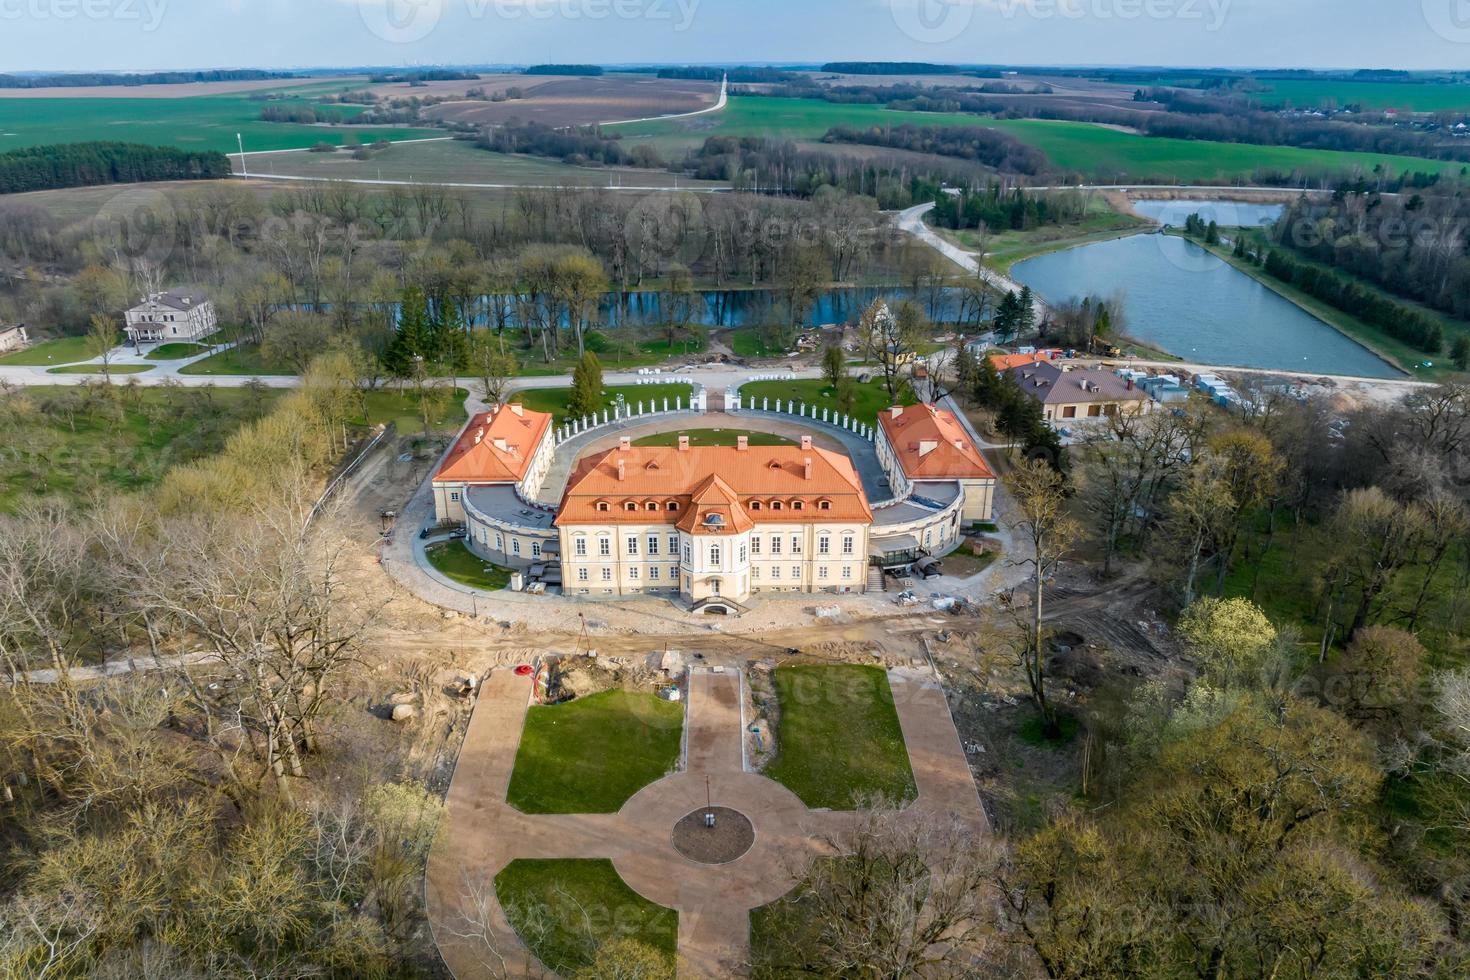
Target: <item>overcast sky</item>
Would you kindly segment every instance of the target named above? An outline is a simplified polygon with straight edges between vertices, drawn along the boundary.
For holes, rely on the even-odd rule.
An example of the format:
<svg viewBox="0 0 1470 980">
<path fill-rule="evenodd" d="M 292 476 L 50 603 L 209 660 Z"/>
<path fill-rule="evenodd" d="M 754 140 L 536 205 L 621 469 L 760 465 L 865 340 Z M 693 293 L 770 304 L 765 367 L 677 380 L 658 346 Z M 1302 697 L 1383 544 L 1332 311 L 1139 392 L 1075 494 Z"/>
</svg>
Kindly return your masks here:
<svg viewBox="0 0 1470 980">
<path fill-rule="evenodd" d="M 1470 68 L 1470 0 L 0 0 L 0 70 L 76 70 L 569 62 L 775 62 L 865 59 L 983 63 L 1434 68 Z"/>
</svg>

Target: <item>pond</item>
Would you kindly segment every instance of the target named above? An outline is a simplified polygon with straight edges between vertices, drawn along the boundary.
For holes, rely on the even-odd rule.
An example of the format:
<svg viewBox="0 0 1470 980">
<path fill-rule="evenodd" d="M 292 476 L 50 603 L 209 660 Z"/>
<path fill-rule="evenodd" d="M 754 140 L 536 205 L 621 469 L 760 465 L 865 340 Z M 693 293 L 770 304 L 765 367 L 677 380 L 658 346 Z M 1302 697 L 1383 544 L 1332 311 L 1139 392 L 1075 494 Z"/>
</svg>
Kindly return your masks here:
<svg viewBox="0 0 1470 980">
<path fill-rule="evenodd" d="M 1286 207 L 1282 204 L 1263 204 L 1226 201 L 1186 200 L 1137 200 L 1132 202 L 1132 210 L 1145 217 L 1171 226 L 1182 227 L 1190 214 L 1197 212 L 1206 223 L 1213 220 L 1222 227 L 1257 227 L 1273 223 L 1280 217 Z"/>
<path fill-rule="evenodd" d="M 1129 336 L 1192 362 L 1312 373 L 1389 378 L 1403 374 L 1362 346 L 1196 244 L 1182 238 L 1160 234 L 1146 234 L 1087 245 L 1026 260 L 1013 266 L 1012 276 L 1054 304 L 1085 295 L 1121 296 Z"/>
</svg>

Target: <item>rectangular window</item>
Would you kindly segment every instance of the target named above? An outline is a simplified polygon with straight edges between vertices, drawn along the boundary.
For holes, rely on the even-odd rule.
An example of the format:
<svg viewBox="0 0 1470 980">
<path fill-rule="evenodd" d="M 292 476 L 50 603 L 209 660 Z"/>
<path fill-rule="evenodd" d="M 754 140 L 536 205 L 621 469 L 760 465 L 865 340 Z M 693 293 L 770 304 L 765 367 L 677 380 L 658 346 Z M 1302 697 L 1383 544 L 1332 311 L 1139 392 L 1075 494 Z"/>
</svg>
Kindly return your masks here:
<svg viewBox="0 0 1470 980">
<path fill-rule="evenodd" d="M 757 536 L 752 536 L 750 543 L 751 553 L 755 555 L 761 555 L 761 538 Z"/>
<path fill-rule="evenodd" d="M 660 567 L 655 565 L 650 567 L 649 572 L 649 578 L 652 580 L 660 580 Z"/>
<path fill-rule="evenodd" d="M 648 555 L 651 557 L 658 557 L 660 550 L 660 539 L 658 535 L 650 535 L 647 542 L 648 546 Z"/>
<path fill-rule="evenodd" d="M 503 550 L 503 538 L 501 533 L 497 531 L 495 535 L 495 546 L 496 550 Z"/>
<path fill-rule="evenodd" d="M 458 502 L 460 499 L 460 492 L 451 492 L 450 497 L 451 501 Z"/>
<path fill-rule="evenodd" d="M 842 578 L 845 580 L 849 580 L 853 577 L 852 572 L 852 566 L 843 566 L 842 573 Z"/>
<path fill-rule="evenodd" d="M 751 570 L 751 577 L 752 581 L 759 580 L 760 576 L 760 566 L 753 566 Z"/>
<path fill-rule="evenodd" d="M 521 553 L 521 542 L 519 538 L 512 539 L 512 550 L 513 554 L 519 556 Z"/>
<path fill-rule="evenodd" d="M 628 538 L 626 542 L 627 555 L 635 557 L 639 554 L 639 542 L 637 537 L 633 536 Z"/>
<path fill-rule="evenodd" d="M 722 547 L 718 544 L 711 544 L 709 551 L 709 561 L 711 565 L 717 568 L 722 564 Z"/>
<path fill-rule="evenodd" d="M 819 580 L 826 580 L 829 576 L 829 570 L 828 566 L 819 566 L 817 570 L 817 576 Z"/>
<path fill-rule="evenodd" d="M 679 536 L 676 534 L 670 534 L 668 540 L 668 550 L 670 555 L 677 555 L 679 552 Z"/>
<path fill-rule="evenodd" d="M 773 565 L 771 568 L 771 578 L 778 581 L 781 577 L 781 569 L 779 565 Z"/>
<path fill-rule="evenodd" d="M 637 581 L 640 577 L 640 570 L 638 566 L 634 566 L 629 569 L 629 576 L 630 580 Z"/>
<path fill-rule="evenodd" d="M 801 566 L 793 565 L 791 568 L 791 577 L 795 580 L 800 580 L 802 575 Z"/>
<path fill-rule="evenodd" d="M 830 537 L 826 535 L 818 537 L 818 551 L 819 555 L 826 555 L 830 554 Z"/>
<path fill-rule="evenodd" d="M 585 538 L 577 538 L 574 542 L 574 554 L 578 557 L 585 557 L 587 553 L 587 543 Z"/>
<path fill-rule="evenodd" d="M 685 542 L 683 549 L 683 559 L 686 564 L 692 561 L 692 550 L 690 542 Z"/>
<path fill-rule="evenodd" d="M 611 557 L 611 538 L 604 537 L 599 539 L 599 554 L 603 557 Z"/>
<path fill-rule="evenodd" d="M 540 542 L 532 542 L 532 557 L 541 557 L 542 553 L 542 547 Z"/>
<path fill-rule="evenodd" d="M 798 555 L 802 554 L 802 538 L 798 535 L 793 535 L 791 539 L 791 555 Z"/>
<path fill-rule="evenodd" d="M 601 571 L 601 577 L 604 582 L 612 581 L 612 570 L 605 566 Z"/>
<path fill-rule="evenodd" d="M 741 544 L 739 550 L 738 560 L 741 564 L 745 564 L 748 561 L 747 548 L 745 544 Z"/>
<path fill-rule="evenodd" d="M 773 535 L 771 538 L 771 555 L 780 555 L 782 552 L 781 546 L 782 544 L 782 540 L 779 535 Z"/>
<path fill-rule="evenodd" d="M 854 551 L 855 540 L 853 536 L 849 535 L 843 538 L 843 544 L 842 553 L 845 555 L 852 555 Z"/>
<path fill-rule="evenodd" d="M 578 571 L 578 581 L 585 582 L 589 580 L 589 570 L 586 568 L 580 568 Z"/>
</svg>

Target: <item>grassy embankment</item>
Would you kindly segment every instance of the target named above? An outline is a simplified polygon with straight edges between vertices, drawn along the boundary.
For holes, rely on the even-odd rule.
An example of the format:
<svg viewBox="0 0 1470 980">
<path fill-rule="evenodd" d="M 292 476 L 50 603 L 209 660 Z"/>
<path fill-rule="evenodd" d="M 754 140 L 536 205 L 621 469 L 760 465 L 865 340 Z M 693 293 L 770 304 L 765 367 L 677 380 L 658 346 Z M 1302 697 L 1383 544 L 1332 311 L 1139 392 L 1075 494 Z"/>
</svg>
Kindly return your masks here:
<svg viewBox="0 0 1470 980">
<path fill-rule="evenodd" d="M 667 397 L 672 410 L 675 398 L 681 399 L 684 406 L 688 407 L 692 394 L 692 388 L 689 384 L 666 383 L 643 385 L 611 386 L 604 388 L 599 409 L 611 409 L 619 394 L 624 395 L 625 404 L 636 407 L 639 402 L 644 403 L 645 409 L 656 402 L 661 410 L 663 401 Z M 571 388 L 529 389 L 516 392 L 511 399 L 534 411 L 552 413 L 560 424 L 567 416 Z"/>
<path fill-rule="evenodd" d="M 1444 355 L 1432 356 L 1390 335 L 1383 330 L 1318 299 L 1290 284 L 1283 282 L 1265 271 L 1262 267 L 1234 256 L 1227 245 L 1207 246 L 1195 239 L 1190 239 L 1240 271 L 1258 281 L 1271 290 L 1369 349 L 1418 380 L 1437 381 L 1458 372 Z M 1445 329 L 1448 345 L 1457 336 L 1470 330 L 1470 325 L 1457 322 L 1410 300 L 1388 294 L 1371 283 L 1358 279 L 1362 285 L 1407 306 L 1413 306 L 1440 320 Z M 1316 265 L 1320 270 L 1329 268 L 1292 252 L 1297 261 Z M 1428 361 L 1433 361 L 1433 367 L 1422 367 Z"/>
<path fill-rule="evenodd" d="M 821 379 L 812 380 L 764 381 L 747 383 L 741 387 L 742 405 L 759 405 L 762 399 L 768 399 L 773 408 L 776 400 L 787 401 L 793 399 L 815 406 L 837 408 L 836 391 Z M 871 425 L 876 423 L 878 414 L 890 406 L 891 400 L 881 378 L 876 378 L 867 384 L 854 383 L 855 399 L 850 415 L 857 420 Z"/>
</svg>

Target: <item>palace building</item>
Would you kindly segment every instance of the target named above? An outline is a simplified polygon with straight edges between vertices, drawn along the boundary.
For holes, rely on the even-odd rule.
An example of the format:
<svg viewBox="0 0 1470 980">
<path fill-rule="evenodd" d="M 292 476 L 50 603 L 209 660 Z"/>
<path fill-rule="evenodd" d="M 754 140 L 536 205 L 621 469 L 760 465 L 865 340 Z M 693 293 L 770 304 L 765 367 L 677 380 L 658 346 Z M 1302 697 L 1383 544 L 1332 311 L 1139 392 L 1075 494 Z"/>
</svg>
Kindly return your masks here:
<svg viewBox="0 0 1470 980">
<path fill-rule="evenodd" d="M 752 447 L 742 435 L 735 447 L 692 447 L 684 436 L 676 447 L 632 447 L 626 437 L 618 448 L 581 460 L 569 480 L 556 521 L 561 537 L 563 589 L 569 595 L 681 594 L 695 604 L 720 598 L 741 602 L 760 592 L 863 592 L 866 580 L 868 529 L 873 520 L 859 476 L 847 456 L 813 446 L 808 436 L 798 446 Z"/>
<path fill-rule="evenodd" d="M 841 441 L 846 451 L 824 448 L 805 435 L 797 445 L 753 446 L 745 435 L 734 446 L 694 447 L 686 435 L 670 446 L 634 446 L 630 435 L 619 435 L 616 446 L 577 453 L 579 442 L 554 429 L 552 416 L 509 403 L 475 417 L 445 456 L 432 482 L 437 523 L 464 526 L 467 547 L 488 561 L 528 573 L 529 580 L 559 586 L 565 596 L 593 598 L 658 595 L 687 600 L 697 610 L 727 611 L 762 593 L 856 594 L 881 585 L 883 570 L 904 570 L 918 561 L 946 554 L 962 541 L 966 524 L 991 520 L 996 478 L 960 420 L 933 406 L 894 407 L 882 415 L 871 440 L 847 433 Z"/>
</svg>

